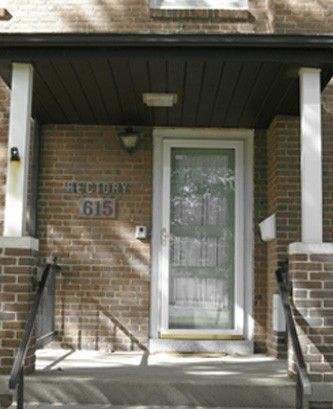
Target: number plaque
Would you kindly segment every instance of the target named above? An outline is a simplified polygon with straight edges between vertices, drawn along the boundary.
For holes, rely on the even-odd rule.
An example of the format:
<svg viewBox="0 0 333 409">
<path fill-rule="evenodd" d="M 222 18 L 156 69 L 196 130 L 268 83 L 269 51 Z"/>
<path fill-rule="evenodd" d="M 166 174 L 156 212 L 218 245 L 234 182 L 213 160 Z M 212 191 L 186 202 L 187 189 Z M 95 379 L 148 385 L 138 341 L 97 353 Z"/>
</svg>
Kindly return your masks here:
<svg viewBox="0 0 333 409">
<path fill-rule="evenodd" d="M 83 198 L 80 200 L 79 207 L 80 217 L 87 218 L 107 218 L 114 219 L 116 216 L 116 202 L 114 198 Z"/>
</svg>

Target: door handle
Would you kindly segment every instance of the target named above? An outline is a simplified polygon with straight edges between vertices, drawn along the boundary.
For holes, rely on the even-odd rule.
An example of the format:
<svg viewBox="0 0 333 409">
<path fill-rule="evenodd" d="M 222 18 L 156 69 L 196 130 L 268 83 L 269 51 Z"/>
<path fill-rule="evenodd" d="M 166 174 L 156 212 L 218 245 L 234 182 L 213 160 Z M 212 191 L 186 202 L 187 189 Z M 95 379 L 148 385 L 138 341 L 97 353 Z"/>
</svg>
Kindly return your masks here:
<svg viewBox="0 0 333 409">
<path fill-rule="evenodd" d="M 161 233 L 161 244 L 162 246 L 166 246 L 167 242 L 168 234 L 167 235 L 167 230 L 166 228 L 162 228 Z"/>
</svg>

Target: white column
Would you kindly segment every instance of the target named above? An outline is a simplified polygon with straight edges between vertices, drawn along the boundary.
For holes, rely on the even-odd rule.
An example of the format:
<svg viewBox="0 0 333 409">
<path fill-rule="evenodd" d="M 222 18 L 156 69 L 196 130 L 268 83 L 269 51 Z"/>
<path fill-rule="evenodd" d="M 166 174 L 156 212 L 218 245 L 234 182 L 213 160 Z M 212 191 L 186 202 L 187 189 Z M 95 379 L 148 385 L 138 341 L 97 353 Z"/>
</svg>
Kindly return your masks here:
<svg viewBox="0 0 333 409">
<path fill-rule="evenodd" d="M 4 236 L 11 237 L 21 237 L 25 235 L 27 193 L 29 156 L 31 107 L 32 99 L 33 67 L 29 64 L 14 63 L 12 67 L 12 79 L 8 146 L 8 161 L 6 187 L 4 224 Z M 11 161 L 11 148 L 17 147 L 19 151 L 20 161 Z"/>
<path fill-rule="evenodd" d="M 323 239 L 323 216 L 322 193 L 322 142 L 321 119 L 321 97 L 320 74 L 320 69 L 302 68 L 299 73 L 300 81 L 300 106 L 301 146 L 301 196 L 302 242 L 307 243 L 321 243 Z"/>
</svg>

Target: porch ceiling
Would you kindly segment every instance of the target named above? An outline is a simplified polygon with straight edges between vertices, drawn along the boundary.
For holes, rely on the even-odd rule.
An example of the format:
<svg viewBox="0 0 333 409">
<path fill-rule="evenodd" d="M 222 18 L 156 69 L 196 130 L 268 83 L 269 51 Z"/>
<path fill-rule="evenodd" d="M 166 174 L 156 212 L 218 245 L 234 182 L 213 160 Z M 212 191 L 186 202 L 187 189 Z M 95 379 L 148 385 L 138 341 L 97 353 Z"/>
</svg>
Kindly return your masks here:
<svg viewBox="0 0 333 409">
<path fill-rule="evenodd" d="M 33 98 L 33 116 L 43 123 L 66 123 L 165 126 L 266 128 L 276 114 L 298 114 L 299 98 L 298 69 L 303 66 L 322 67 L 322 87 L 326 86 L 333 73 L 333 50 L 331 37 L 285 36 L 194 36 L 86 35 L 0 35 L 0 74 L 9 85 L 11 61 L 31 62 L 35 68 Z M 149 108 L 142 103 L 143 92 L 170 92 L 178 94 L 178 102 L 173 108 Z"/>
</svg>

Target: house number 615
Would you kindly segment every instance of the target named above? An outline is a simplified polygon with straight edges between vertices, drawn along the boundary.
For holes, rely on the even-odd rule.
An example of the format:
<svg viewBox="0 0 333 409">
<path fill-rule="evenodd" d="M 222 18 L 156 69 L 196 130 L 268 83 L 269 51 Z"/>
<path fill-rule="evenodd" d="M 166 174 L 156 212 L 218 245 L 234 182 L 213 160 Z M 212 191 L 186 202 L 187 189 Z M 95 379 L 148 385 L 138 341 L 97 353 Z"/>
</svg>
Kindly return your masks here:
<svg viewBox="0 0 333 409">
<path fill-rule="evenodd" d="M 115 199 L 111 198 L 84 198 L 80 200 L 79 210 L 80 208 L 80 217 L 89 218 L 115 218 L 116 214 L 115 209 L 116 211 Z"/>
</svg>

